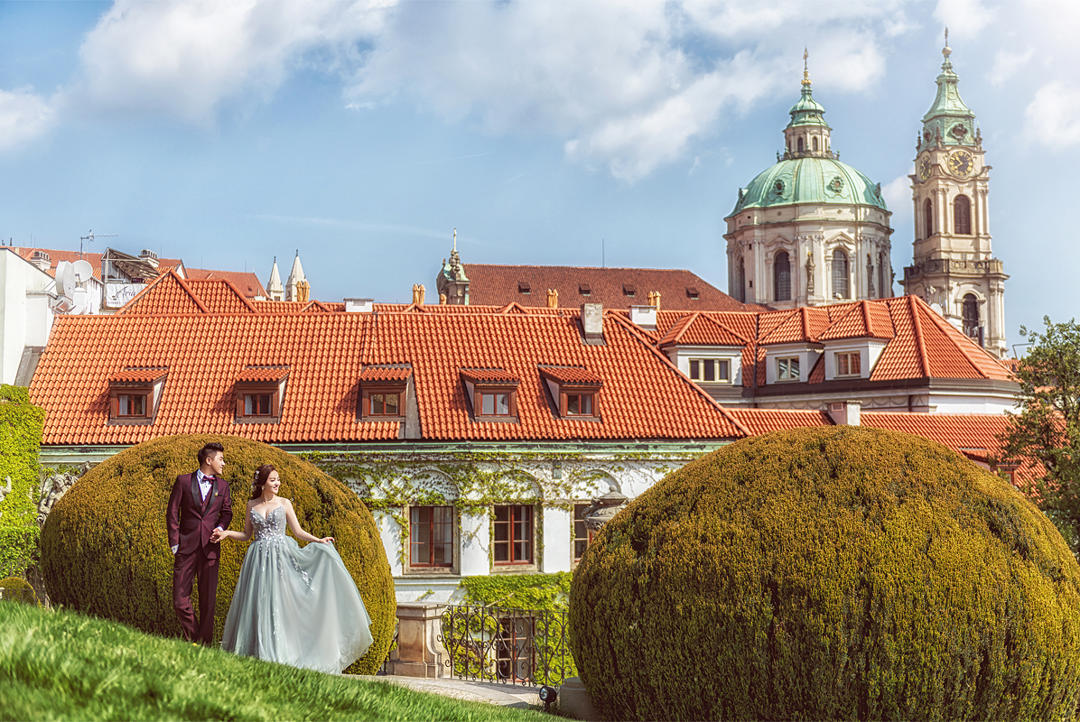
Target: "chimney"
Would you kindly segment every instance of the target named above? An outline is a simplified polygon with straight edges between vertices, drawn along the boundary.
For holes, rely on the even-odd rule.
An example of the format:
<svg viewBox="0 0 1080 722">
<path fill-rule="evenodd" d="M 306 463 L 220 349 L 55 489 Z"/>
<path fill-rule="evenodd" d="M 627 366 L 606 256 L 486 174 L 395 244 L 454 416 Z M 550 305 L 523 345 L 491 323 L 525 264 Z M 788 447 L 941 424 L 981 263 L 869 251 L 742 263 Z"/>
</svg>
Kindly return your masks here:
<svg viewBox="0 0 1080 722">
<path fill-rule="evenodd" d="M 657 308 L 652 305 L 647 306 L 630 306 L 630 321 L 641 328 L 649 330 L 656 330 L 657 324 Z"/>
<path fill-rule="evenodd" d="M 349 298 L 344 298 L 345 312 L 354 312 L 371 313 L 373 310 L 373 299 Z"/>
<path fill-rule="evenodd" d="M 412 303 L 417 306 L 423 306 L 425 301 L 425 287 L 421 284 L 414 284 L 412 288 Z"/>
<path fill-rule="evenodd" d="M 308 302 L 310 299 L 310 284 L 306 279 L 297 282 L 296 287 L 296 293 L 297 297 L 296 300 L 300 302 Z"/>
<path fill-rule="evenodd" d="M 847 425 L 860 426 L 861 401 L 842 401 L 840 402 L 829 402 L 827 406 L 827 413 L 835 425 Z"/>
<path fill-rule="evenodd" d="M 603 328 L 603 308 L 602 304 L 596 303 L 586 303 L 581 305 L 581 321 L 584 343 L 588 345 L 604 345 Z"/>
<path fill-rule="evenodd" d="M 547 289 L 547 308 L 558 308 L 558 293 L 556 289 Z"/>
<path fill-rule="evenodd" d="M 32 264 L 41 270 L 47 272 L 51 266 L 51 261 L 50 256 L 47 252 L 40 250 L 36 250 L 32 252 L 30 260 Z"/>
<path fill-rule="evenodd" d="M 648 295 L 648 304 L 652 307 L 658 311 L 661 309 L 661 293 L 658 291 L 650 291 Z"/>
<path fill-rule="evenodd" d="M 159 267 L 159 262 L 158 255 L 153 251 L 149 249 L 144 249 L 140 251 L 139 258 L 145 260 L 155 269 Z"/>
</svg>

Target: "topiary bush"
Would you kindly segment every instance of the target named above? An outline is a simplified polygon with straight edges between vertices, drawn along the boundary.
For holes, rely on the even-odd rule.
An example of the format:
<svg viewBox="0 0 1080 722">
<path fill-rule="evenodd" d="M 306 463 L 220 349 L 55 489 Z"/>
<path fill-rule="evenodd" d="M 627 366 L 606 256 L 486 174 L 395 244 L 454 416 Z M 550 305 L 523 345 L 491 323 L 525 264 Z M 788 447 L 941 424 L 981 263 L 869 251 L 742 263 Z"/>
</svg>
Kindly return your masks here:
<svg viewBox="0 0 1080 722">
<path fill-rule="evenodd" d="M 372 516 L 356 495 L 313 465 L 276 448 L 254 441 L 233 437 L 196 435 L 159 438 L 131 447 L 90 470 L 58 501 L 45 521 L 41 541 L 42 569 L 50 599 L 55 603 L 128 624 L 148 632 L 179 636 L 180 628 L 173 611 L 171 586 L 173 559 L 167 540 L 166 507 L 176 476 L 197 469 L 196 452 L 208 441 L 220 441 L 225 446 L 225 476 L 230 484 L 234 513 L 231 529 L 243 530 L 245 506 L 255 469 L 266 462 L 275 465 L 282 479 L 280 494 L 293 501 L 300 525 L 316 536 L 334 536 L 336 548 L 357 585 L 372 620 L 373 644 L 363 658 L 349 668 L 354 673 L 374 673 L 384 660 L 392 640 L 396 619 L 396 600 L 388 561 Z M 215 633 L 219 639 L 248 543 L 222 542 Z"/>
<path fill-rule="evenodd" d="M 23 574 L 35 560 L 40 532 L 37 520 L 37 503 L 39 472 L 39 454 L 44 416 L 43 410 L 31 404 L 25 388 L 0 384 L 0 485 L 6 492 L 0 493 L 0 577 Z M 8 478 L 11 484 L 10 491 L 6 491 Z"/>
<path fill-rule="evenodd" d="M 39 605 L 39 600 L 33 588 L 26 580 L 16 577 L 9 577 L 4 579 L 0 579 L 0 600 L 9 601 L 16 601 L 35 605 Z"/>
<path fill-rule="evenodd" d="M 737 442 L 676 470 L 633 502 L 602 529 L 575 572 L 570 598 L 571 645 L 581 676 L 595 704 L 607 717 L 621 719 L 1074 719 L 1080 685 L 1080 568 L 1053 524 L 1013 487 L 939 444 L 897 433 L 848 426 L 773 433 Z"/>
</svg>

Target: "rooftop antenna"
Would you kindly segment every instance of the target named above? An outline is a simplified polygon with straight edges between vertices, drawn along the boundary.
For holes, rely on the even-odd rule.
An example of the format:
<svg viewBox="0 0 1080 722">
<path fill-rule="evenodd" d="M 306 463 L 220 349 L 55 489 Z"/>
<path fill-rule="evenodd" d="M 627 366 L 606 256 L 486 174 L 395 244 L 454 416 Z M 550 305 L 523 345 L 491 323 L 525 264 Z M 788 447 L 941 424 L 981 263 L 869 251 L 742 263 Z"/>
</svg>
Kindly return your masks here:
<svg viewBox="0 0 1080 722">
<path fill-rule="evenodd" d="M 84 242 L 87 244 L 92 243 L 99 237 L 103 238 L 110 237 L 117 237 L 119 234 L 95 234 L 91 228 L 86 236 L 80 236 L 80 259 L 82 259 L 84 254 Z"/>
<path fill-rule="evenodd" d="M 602 250 L 602 268 L 606 268 L 605 240 L 602 236 L 601 242 Z"/>
</svg>

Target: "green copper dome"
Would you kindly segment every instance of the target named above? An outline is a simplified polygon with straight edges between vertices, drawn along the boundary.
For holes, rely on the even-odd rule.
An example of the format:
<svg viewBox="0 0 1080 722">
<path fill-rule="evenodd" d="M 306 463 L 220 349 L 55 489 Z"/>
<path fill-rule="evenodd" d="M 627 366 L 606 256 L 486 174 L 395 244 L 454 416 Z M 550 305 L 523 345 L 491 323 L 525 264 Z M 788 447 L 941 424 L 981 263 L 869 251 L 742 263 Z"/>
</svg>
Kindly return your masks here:
<svg viewBox="0 0 1080 722">
<path fill-rule="evenodd" d="M 755 177 L 745 188 L 740 189 L 738 201 L 731 215 L 748 208 L 764 208 L 797 204 L 823 204 L 868 205 L 887 210 L 879 186 L 853 167 L 833 158 L 808 156 L 781 160 Z"/>
</svg>

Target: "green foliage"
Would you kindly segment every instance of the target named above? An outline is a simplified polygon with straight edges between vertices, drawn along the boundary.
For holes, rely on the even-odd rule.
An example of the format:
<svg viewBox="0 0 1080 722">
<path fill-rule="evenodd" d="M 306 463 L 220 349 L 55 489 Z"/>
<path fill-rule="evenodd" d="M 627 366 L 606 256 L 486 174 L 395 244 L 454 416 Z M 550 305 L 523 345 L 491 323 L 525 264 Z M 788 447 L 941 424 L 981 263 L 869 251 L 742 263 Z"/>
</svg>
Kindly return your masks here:
<svg viewBox="0 0 1080 722">
<path fill-rule="evenodd" d="M 1053 524 L 1013 487 L 938 444 L 902 434 L 855 427 L 828 427 L 777 433 L 740 441 L 684 466 L 640 496 L 605 526 L 586 552 L 574 575 L 570 600 L 571 645 L 583 680 L 604 715 L 621 719 L 1073 719 L 1080 694 L 1080 569 Z"/>
<path fill-rule="evenodd" d="M 4 579 L 0 580 L 0 600 L 13 601 L 21 602 L 36 605 L 40 603 L 31 585 L 26 581 L 18 577 L 9 577 Z"/>
<path fill-rule="evenodd" d="M 469 722 L 542 720 L 541 713 L 444 698 L 389 684 L 298 669 L 171 640 L 149 636 L 125 626 L 65 611 L 55 612 L 0 601 L 0 718 L 16 720 L 269 720 L 441 720 Z"/>
<path fill-rule="evenodd" d="M 503 575 L 486 575 L 465 577 L 461 578 L 459 585 L 464 592 L 464 602 L 519 609 L 535 609 L 562 612 L 568 611 L 572 574 L 567 571 L 547 574 Z"/>
<path fill-rule="evenodd" d="M 0 503 L 0 577 L 23 573 L 35 561 L 39 535 L 37 520 L 37 503 L 39 468 L 38 457 L 45 411 L 32 405 L 25 388 L 0 384 L 0 486 L 6 486 L 6 479 L 11 479 L 11 490 Z"/>
<path fill-rule="evenodd" d="M 47 518 L 42 534 L 42 570 L 51 599 L 56 603 L 132 625 L 145 631 L 173 636 L 181 631 L 172 609 L 172 558 L 167 539 L 166 505 L 176 477 L 197 469 L 196 452 L 209 440 L 225 444 L 226 472 L 233 500 L 232 529 L 243 530 L 245 501 L 249 498 L 254 470 L 264 463 L 274 464 L 282 478 L 281 495 L 292 500 L 301 526 L 318 537 L 334 535 L 336 547 L 354 579 L 372 619 L 373 644 L 364 657 L 349 670 L 372 674 L 381 664 L 389 648 L 396 619 L 396 601 L 387 558 L 371 514 L 353 493 L 308 463 L 266 444 L 233 437 L 176 436 L 164 437 L 131 447 L 89 471 L 59 500 Z M 216 634 L 220 636 L 247 544 L 228 540 L 222 544 L 216 612 Z"/>
<path fill-rule="evenodd" d="M 1032 460 L 1040 462 L 1046 474 L 1036 482 L 1035 496 L 1040 506 L 1058 526 L 1075 554 L 1080 554 L 1080 326 L 1074 320 L 1064 323 L 1054 323 L 1044 316 L 1045 329 L 1040 332 L 1021 327 L 1020 334 L 1031 342 L 1028 351 L 1020 361 L 1016 372 L 1024 399 L 1020 414 L 1013 416 L 1002 440 L 1002 457 L 998 462 L 1021 464 Z"/>
</svg>

